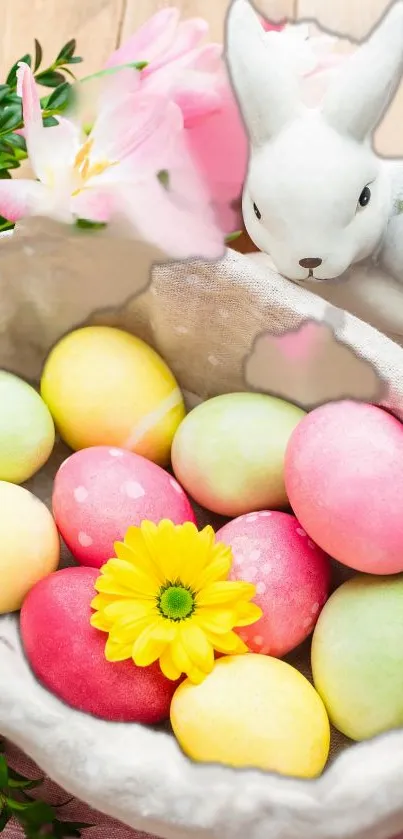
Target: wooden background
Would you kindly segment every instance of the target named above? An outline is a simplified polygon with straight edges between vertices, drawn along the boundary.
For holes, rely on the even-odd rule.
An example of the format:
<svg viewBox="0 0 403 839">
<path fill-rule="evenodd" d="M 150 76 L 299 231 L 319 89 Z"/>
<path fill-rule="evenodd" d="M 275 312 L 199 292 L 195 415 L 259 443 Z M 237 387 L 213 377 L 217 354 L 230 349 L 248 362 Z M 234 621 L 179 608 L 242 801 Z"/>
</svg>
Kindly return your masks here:
<svg viewBox="0 0 403 839">
<path fill-rule="evenodd" d="M 165 5 L 178 5 L 185 17 L 202 15 L 209 21 L 212 40 L 219 40 L 223 38 L 224 23 L 229 0 L 11 0 L 3 0 L 1 12 L 0 59 L 1 82 L 13 62 L 31 49 L 34 36 L 38 38 L 44 47 L 45 59 L 53 60 L 57 48 L 72 37 L 77 37 L 78 50 L 85 58 L 84 64 L 78 67 L 79 73 L 84 75 L 101 68 L 111 52 L 154 12 Z M 256 0 L 256 4 L 269 19 L 294 18 L 316 18 L 323 26 L 346 35 L 359 38 L 365 36 L 388 5 L 391 0 Z M 376 142 L 379 152 L 388 155 L 403 155 L 403 85 L 377 136 Z"/>
<path fill-rule="evenodd" d="M 223 36 L 225 16 L 230 0 L 11 0 L 3 0 L 1 13 L 0 58 L 1 82 L 13 62 L 31 49 L 33 38 L 37 37 L 44 47 L 45 59 L 52 60 L 58 47 L 73 36 L 77 38 L 78 50 L 85 58 L 85 62 L 78 66 L 79 73 L 85 75 L 101 68 L 111 52 L 154 12 L 165 5 L 177 5 L 185 17 L 201 15 L 209 21 L 212 40 L 221 40 Z M 348 36 L 363 38 L 389 4 L 390 0 L 256 0 L 256 5 L 269 19 L 294 18 L 315 18 L 324 26 Z M 376 141 L 379 152 L 388 155 L 403 155 L 403 85 L 378 134 Z"/>
</svg>

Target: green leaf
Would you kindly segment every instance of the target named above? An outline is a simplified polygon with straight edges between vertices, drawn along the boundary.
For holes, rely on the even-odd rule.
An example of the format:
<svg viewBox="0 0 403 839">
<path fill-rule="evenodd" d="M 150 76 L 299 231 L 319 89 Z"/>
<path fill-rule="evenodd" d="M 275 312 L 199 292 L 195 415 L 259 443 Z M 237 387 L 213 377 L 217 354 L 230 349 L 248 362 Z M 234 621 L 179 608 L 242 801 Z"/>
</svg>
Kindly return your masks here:
<svg viewBox="0 0 403 839">
<path fill-rule="evenodd" d="M 6 84 L 0 84 L 0 102 L 4 100 L 5 97 L 10 93 L 10 89 L 8 85 Z"/>
<path fill-rule="evenodd" d="M 79 56 L 73 56 L 69 58 L 66 63 L 70 65 L 71 64 L 77 64 L 82 62 L 83 60 L 83 58 Z"/>
<path fill-rule="evenodd" d="M 167 190 L 169 190 L 169 182 L 170 184 L 169 174 L 168 170 L 163 169 L 165 170 L 161 170 L 157 173 L 157 177 L 162 186 Z"/>
<path fill-rule="evenodd" d="M 14 92 L 10 91 L 5 97 L 3 100 L 3 107 L 16 106 L 21 107 L 21 97 L 17 94 Z"/>
<path fill-rule="evenodd" d="M 43 125 L 46 127 L 50 127 L 58 125 L 58 121 L 52 116 L 48 116 L 43 119 Z"/>
<path fill-rule="evenodd" d="M 0 136 L 8 133 L 13 131 L 18 128 L 22 127 L 22 111 L 21 106 L 13 106 L 6 109 L 1 113 L 0 118 Z"/>
<path fill-rule="evenodd" d="M 37 39 L 35 37 L 34 42 L 35 47 L 34 66 L 34 73 L 38 70 L 43 58 L 43 51 L 41 45 Z"/>
<path fill-rule="evenodd" d="M 36 75 L 35 78 L 37 83 L 46 87 L 55 88 L 64 83 L 65 79 L 63 75 L 59 72 L 52 70 L 46 70 Z"/>
<path fill-rule="evenodd" d="M 97 78 L 101 78 L 105 76 L 111 75 L 122 70 L 127 68 L 132 69 L 139 71 L 143 69 L 148 66 L 148 62 L 133 62 L 125 64 L 119 65 L 109 68 L 108 68 L 85 77 L 80 80 L 80 84 Z"/>
<path fill-rule="evenodd" d="M 26 152 L 26 142 L 24 137 L 19 134 L 13 133 L 9 133 L 3 137 L 3 142 L 10 146 L 14 149 L 20 150 Z"/>
<path fill-rule="evenodd" d="M 103 222 L 97 222 L 82 218 L 78 218 L 75 223 L 78 228 L 86 230 L 91 229 L 97 230 L 104 229 L 107 225 Z"/>
<path fill-rule="evenodd" d="M 0 813 L 0 832 L 2 832 L 5 828 L 11 818 L 11 814 L 7 808 L 8 807 L 3 807 L 3 808 Z M 1 226 L 0 229 L 1 231 Z"/>
<path fill-rule="evenodd" d="M 76 39 L 71 39 L 63 46 L 58 55 L 54 64 L 61 65 L 66 62 L 69 58 L 73 57 L 76 49 Z"/>
<path fill-rule="evenodd" d="M 6 80 L 7 85 L 11 88 L 15 89 L 17 84 L 17 76 L 18 66 L 20 62 L 26 63 L 31 67 L 32 60 L 30 54 L 25 54 L 22 58 L 18 59 L 10 70 Z"/>
<path fill-rule="evenodd" d="M 11 175 L 8 170 L 4 169 L 0 169 L 0 179 L 11 179 L 12 176 Z M 2 223 L 2 217 L 0 217 L 0 223 Z M 3 228 L 1 227 L 0 229 L 2 230 Z"/>
<path fill-rule="evenodd" d="M 55 111 L 60 111 L 72 106 L 74 99 L 74 95 L 72 87 L 68 82 L 65 82 L 57 87 L 50 96 L 47 102 L 46 110 Z"/>
<path fill-rule="evenodd" d="M 241 236 L 242 236 L 243 232 L 242 230 L 232 232 L 225 237 L 225 241 L 226 243 L 230 243 L 236 240 Z"/>
<path fill-rule="evenodd" d="M 7 788 L 8 782 L 8 768 L 6 759 L 4 755 L 0 755 L 0 789 L 3 789 Z"/>
</svg>

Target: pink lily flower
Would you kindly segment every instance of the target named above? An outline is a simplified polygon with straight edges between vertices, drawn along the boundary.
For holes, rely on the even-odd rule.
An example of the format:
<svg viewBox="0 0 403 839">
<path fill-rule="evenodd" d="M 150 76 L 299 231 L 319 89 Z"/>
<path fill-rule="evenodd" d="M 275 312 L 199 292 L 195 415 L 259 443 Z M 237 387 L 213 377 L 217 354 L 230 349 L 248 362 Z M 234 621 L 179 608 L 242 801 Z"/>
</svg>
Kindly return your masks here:
<svg viewBox="0 0 403 839">
<path fill-rule="evenodd" d="M 242 228 L 240 200 L 248 163 L 248 141 L 224 63 L 222 45 L 202 43 L 207 33 L 207 22 L 197 18 L 181 21 L 179 9 L 173 7 L 162 9 L 153 16 L 110 57 L 107 66 L 111 67 L 132 62 L 147 62 L 147 66 L 140 72 L 142 89 L 167 95 L 181 108 L 189 153 L 202 177 L 212 201 L 220 227 L 227 234 Z M 269 37 L 281 37 L 303 81 L 307 104 L 315 104 L 323 93 L 328 76 L 344 56 L 332 53 L 333 42 L 328 38 L 308 36 L 306 27 L 284 23 L 274 24 L 262 19 L 262 25 Z"/>
<path fill-rule="evenodd" d="M 136 233 L 172 257 L 179 258 L 197 257 L 216 258 L 224 254 L 223 236 L 216 224 L 207 191 L 188 154 L 184 140 L 183 116 L 179 107 L 160 93 L 145 92 L 141 87 L 139 73 L 134 70 L 122 70 L 107 78 L 100 97 L 97 117 L 89 135 L 85 136 L 81 126 L 60 118 L 58 126 L 44 128 L 39 98 L 34 78 L 28 65 L 21 63 L 18 72 L 18 91 L 22 98 L 24 130 L 29 160 L 37 180 L 0 180 L 0 214 L 12 222 L 29 215 L 49 216 L 64 222 L 72 222 L 79 218 L 105 223 L 114 215 L 124 216 L 130 221 Z M 160 172 L 168 173 L 169 188 L 157 177 Z"/>
</svg>

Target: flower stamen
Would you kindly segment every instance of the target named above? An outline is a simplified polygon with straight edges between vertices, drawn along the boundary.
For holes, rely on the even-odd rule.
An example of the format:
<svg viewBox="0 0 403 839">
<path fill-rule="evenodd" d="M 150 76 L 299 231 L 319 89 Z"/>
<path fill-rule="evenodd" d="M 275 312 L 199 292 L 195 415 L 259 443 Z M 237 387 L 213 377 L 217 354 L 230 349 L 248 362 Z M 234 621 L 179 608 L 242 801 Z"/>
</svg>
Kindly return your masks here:
<svg viewBox="0 0 403 839">
<path fill-rule="evenodd" d="M 175 622 L 185 620 L 191 616 L 195 609 L 195 596 L 189 587 L 185 586 L 179 580 L 172 583 L 168 582 L 161 588 L 160 593 L 157 599 L 157 607 L 162 617 Z"/>
</svg>

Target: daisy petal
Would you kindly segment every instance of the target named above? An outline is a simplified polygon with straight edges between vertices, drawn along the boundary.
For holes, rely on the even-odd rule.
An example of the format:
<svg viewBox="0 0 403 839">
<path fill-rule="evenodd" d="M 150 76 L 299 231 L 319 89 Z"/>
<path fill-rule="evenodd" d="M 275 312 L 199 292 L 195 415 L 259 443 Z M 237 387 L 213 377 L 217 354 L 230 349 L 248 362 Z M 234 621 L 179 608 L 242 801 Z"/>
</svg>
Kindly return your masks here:
<svg viewBox="0 0 403 839">
<path fill-rule="evenodd" d="M 145 596 L 154 597 L 158 586 L 158 582 L 140 569 L 128 562 L 117 558 L 111 558 L 108 562 L 105 567 L 107 574 L 112 576 L 116 582 L 123 586 L 130 592 L 139 594 L 144 597 Z"/>
<path fill-rule="evenodd" d="M 198 625 L 194 621 L 190 620 L 180 624 L 180 638 L 185 649 L 194 666 L 206 674 L 211 672 L 214 665 L 214 654 L 212 646 L 207 639 L 206 635 Z"/>
<path fill-rule="evenodd" d="M 131 564 L 155 580 L 155 586 L 158 587 L 164 582 L 164 578 L 161 574 L 157 564 L 153 559 L 148 547 L 147 543 L 140 528 L 130 527 L 126 534 L 124 543 L 120 542 L 116 542 L 114 546 L 115 551 L 118 558 Z"/>
<path fill-rule="evenodd" d="M 106 618 L 102 612 L 97 612 L 92 614 L 90 618 L 90 622 L 91 626 L 101 631 L 105 632 L 109 632 L 112 626 L 112 622 Z"/>
<path fill-rule="evenodd" d="M 231 570 L 233 558 L 231 549 L 226 546 L 220 544 L 215 546 L 214 548 L 212 561 L 208 564 L 198 580 L 198 589 L 201 589 L 209 585 L 214 582 L 221 580 L 226 580 L 230 570 Z"/>
<path fill-rule="evenodd" d="M 91 602 L 91 608 L 98 611 L 102 611 L 107 606 L 113 603 L 116 603 L 118 599 L 116 595 L 111 595 L 111 596 L 103 594 L 97 594 Z"/>
<path fill-rule="evenodd" d="M 132 643 L 128 644 L 116 643 L 109 637 L 106 643 L 105 648 L 105 658 L 110 662 L 117 662 L 129 659 L 131 658 L 132 650 Z"/>
<path fill-rule="evenodd" d="M 186 675 L 191 668 L 192 670 L 192 662 L 178 634 L 178 635 L 174 640 L 170 647 L 173 665 L 182 673 L 186 673 Z"/>
<path fill-rule="evenodd" d="M 237 616 L 235 624 L 236 627 L 248 626 L 258 621 L 262 617 L 263 613 L 262 609 L 254 603 L 248 603 L 242 604 L 242 603 L 237 606 Z"/>
<path fill-rule="evenodd" d="M 162 672 L 169 680 L 173 681 L 177 681 L 181 676 L 181 672 L 175 665 L 172 659 L 171 649 L 167 647 L 160 657 L 160 667 Z"/>
<path fill-rule="evenodd" d="M 169 643 L 173 640 L 176 630 L 168 621 L 160 621 L 147 626 L 138 637 L 135 642 L 132 649 L 132 656 L 134 661 L 137 666 L 148 666 L 158 659 L 164 651 Z"/>
<path fill-rule="evenodd" d="M 154 607 L 154 604 L 152 600 L 126 599 L 121 600 L 116 600 L 112 603 L 104 607 L 104 613 L 107 618 L 113 620 L 126 617 L 135 620 L 140 617 L 150 615 Z"/>
<path fill-rule="evenodd" d="M 189 681 L 196 685 L 200 684 L 204 681 L 206 677 L 206 673 L 194 667 L 191 667 L 187 674 Z"/>
<path fill-rule="evenodd" d="M 254 584 L 250 583 L 234 581 L 223 581 L 213 583 L 203 588 L 197 595 L 196 601 L 199 606 L 217 606 L 223 604 L 230 604 L 236 601 L 248 599 L 252 598 L 256 592 L 256 588 Z"/>
<path fill-rule="evenodd" d="M 215 635 L 211 633 L 208 637 L 215 650 L 224 654 L 231 655 L 243 654 L 249 651 L 247 646 L 235 632 L 229 632 L 225 634 Z"/>
<path fill-rule="evenodd" d="M 150 616 L 146 615 L 144 616 L 122 618 L 113 623 L 109 631 L 110 638 L 116 643 L 129 643 L 132 645 L 139 636 L 150 624 Z"/>
<path fill-rule="evenodd" d="M 236 609 L 215 609 L 207 607 L 201 607 L 196 609 L 195 619 L 198 624 L 204 631 L 209 632 L 224 634 L 231 630 L 235 624 L 237 616 Z"/>
<path fill-rule="evenodd" d="M 102 573 L 100 577 L 98 577 L 94 585 L 96 591 L 102 594 L 113 596 L 114 595 L 120 597 L 133 598 L 133 590 L 124 586 L 117 582 L 113 575 Z"/>
</svg>

